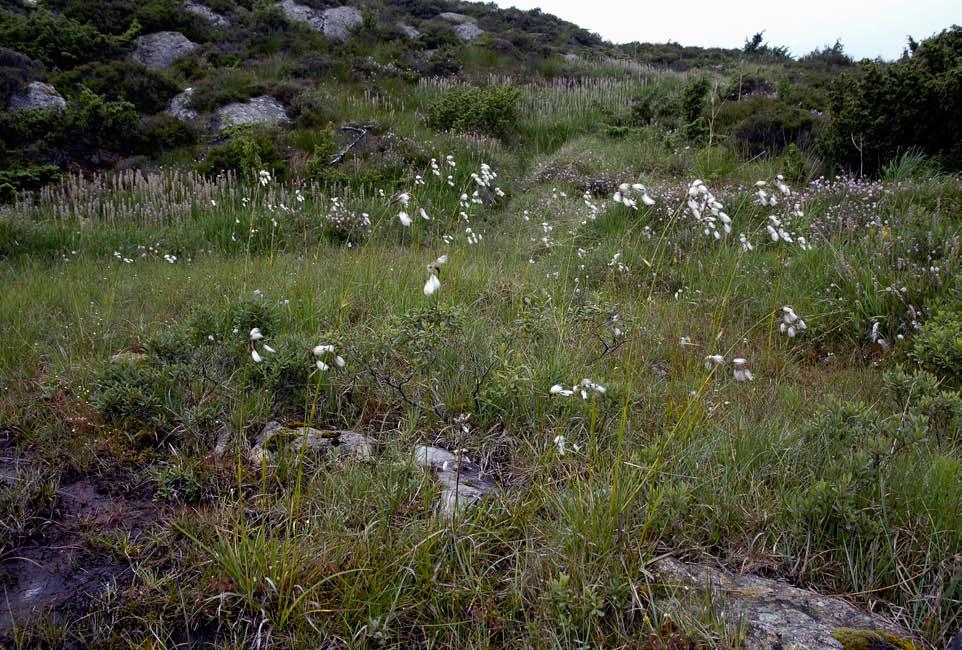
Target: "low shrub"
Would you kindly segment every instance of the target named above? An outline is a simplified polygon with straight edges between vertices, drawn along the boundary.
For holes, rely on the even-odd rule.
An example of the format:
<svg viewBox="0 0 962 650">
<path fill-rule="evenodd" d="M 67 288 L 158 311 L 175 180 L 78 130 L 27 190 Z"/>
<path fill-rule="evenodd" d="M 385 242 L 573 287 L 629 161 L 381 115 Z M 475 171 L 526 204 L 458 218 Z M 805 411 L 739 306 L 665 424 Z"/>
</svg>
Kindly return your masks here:
<svg viewBox="0 0 962 650">
<path fill-rule="evenodd" d="M 485 87 L 463 87 L 446 91 L 427 108 L 428 122 L 434 128 L 467 132 L 477 132 L 500 137 L 506 136 L 517 119 L 517 107 L 521 92 L 519 89 L 505 86 L 489 86 Z"/>
</svg>

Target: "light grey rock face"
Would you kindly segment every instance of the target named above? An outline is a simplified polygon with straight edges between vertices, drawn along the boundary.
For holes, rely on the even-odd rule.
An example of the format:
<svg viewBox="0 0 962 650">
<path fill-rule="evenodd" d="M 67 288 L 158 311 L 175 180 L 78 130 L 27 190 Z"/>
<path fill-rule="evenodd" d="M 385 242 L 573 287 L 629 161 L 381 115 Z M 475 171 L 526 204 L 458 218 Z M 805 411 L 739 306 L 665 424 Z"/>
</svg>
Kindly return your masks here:
<svg viewBox="0 0 962 650">
<path fill-rule="evenodd" d="M 277 4 L 288 19 L 305 23 L 315 30 L 334 40 L 346 40 L 351 36 L 351 31 L 361 25 L 363 18 L 361 12 L 354 7 L 342 6 L 319 11 L 291 0 L 283 0 Z"/>
<path fill-rule="evenodd" d="M 46 110 L 63 110 L 66 106 L 66 102 L 53 86 L 39 81 L 33 81 L 11 96 L 8 105 L 8 110 L 31 110 L 35 109 Z"/>
<path fill-rule="evenodd" d="M 171 99 L 165 111 L 166 114 L 186 122 L 190 122 L 197 119 L 198 115 L 197 111 L 193 109 L 191 103 L 194 90 L 192 88 L 188 88 Z"/>
<path fill-rule="evenodd" d="M 452 515 L 498 489 L 496 484 L 483 476 L 480 467 L 465 457 L 456 455 L 442 448 L 417 444 L 414 450 L 414 461 L 420 468 L 433 471 L 441 487 L 441 497 L 439 507 L 442 514 Z"/>
<path fill-rule="evenodd" d="M 356 8 L 344 6 L 335 8 L 328 9 L 323 12 L 324 24 L 324 34 L 329 38 L 336 40 L 347 40 L 350 36 L 351 31 L 355 29 L 361 25 L 363 21 L 362 13 Z"/>
<path fill-rule="evenodd" d="M 168 67 L 187 54 L 196 49 L 198 45 L 189 40 L 182 33 L 169 31 L 149 34 L 136 38 L 135 47 L 132 57 L 150 70 L 160 70 Z"/>
<path fill-rule="evenodd" d="M 289 20 L 307 23 L 310 27 L 316 31 L 322 32 L 324 27 L 324 22 L 323 15 L 319 12 L 308 6 L 299 4 L 293 0 L 281 0 L 277 5 Z"/>
<path fill-rule="evenodd" d="M 224 16 L 214 11 L 205 5 L 194 2 L 190 0 L 186 0 L 183 5 L 185 11 L 200 17 L 204 19 L 215 27 L 226 27 L 230 25 L 230 21 Z"/>
<path fill-rule="evenodd" d="M 452 12 L 444 12 L 438 15 L 438 17 L 444 20 L 454 23 L 460 24 L 464 23 L 473 22 L 474 19 L 466 15 L 458 13 Z"/>
<path fill-rule="evenodd" d="M 413 39 L 419 37 L 421 33 L 420 31 L 412 26 L 404 24 L 398 24 L 398 28 L 408 37 Z"/>
<path fill-rule="evenodd" d="M 864 634 L 878 643 L 867 647 L 897 648 L 884 638 L 885 633 L 901 639 L 912 640 L 911 635 L 883 618 L 863 612 L 845 600 L 825 596 L 773 580 L 751 575 L 729 575 L 714 567 L 684 563 L 668 557 L 654 563 L 651 567 L 658 582 L 671 586 L 676 592 L 671 603 L 676 621 L 689 617 L 700 618 L 708 607 L 717 615 L 721 614 L 730 625 L 744 633 L 743 647 L 747 650 L 768 650 L 775 647 L 784 650 L 840 650 L 844 647 L 835 635 Z"/>
<path fill-rule="evenodd" d="M 253 98 L 246 102 L 238 102 L 221 107 L 216 113 L 218 125 L 221 130 L 231 125 L 241 125 L 261 124 L 268 125 L 289 123 L 290 119 L 283 104 L 273 97 L 262 96 Z"/>
<path fill-rule="evenodd" d="M 483 34 L 485 32 L 472 23 L 465 23 L 455 26 L 454 30 L 458 37 L 466 41 L 472 41 Z"/>
</svg>

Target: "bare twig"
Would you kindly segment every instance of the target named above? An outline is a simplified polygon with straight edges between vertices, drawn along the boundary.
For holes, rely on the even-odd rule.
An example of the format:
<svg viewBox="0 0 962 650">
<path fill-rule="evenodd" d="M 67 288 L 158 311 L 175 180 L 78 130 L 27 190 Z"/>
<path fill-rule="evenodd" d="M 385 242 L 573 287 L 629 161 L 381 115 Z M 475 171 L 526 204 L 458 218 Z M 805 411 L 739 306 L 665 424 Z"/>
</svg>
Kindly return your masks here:
<svg viewBox="0 0 962 650">
<path fill-rule="evenodd" d="M 372 124 L 367 124 L 358 126 L 350 125 L 345 125 L 340 128 L 343 131 L 355 133 L 356 137 L 346 146 L 340 151 L 328 162 L 328 166 L 332 166 L 341 162 L 350 150 L 359 144 L 368 133 L 373 126 Z"/>
</svg>

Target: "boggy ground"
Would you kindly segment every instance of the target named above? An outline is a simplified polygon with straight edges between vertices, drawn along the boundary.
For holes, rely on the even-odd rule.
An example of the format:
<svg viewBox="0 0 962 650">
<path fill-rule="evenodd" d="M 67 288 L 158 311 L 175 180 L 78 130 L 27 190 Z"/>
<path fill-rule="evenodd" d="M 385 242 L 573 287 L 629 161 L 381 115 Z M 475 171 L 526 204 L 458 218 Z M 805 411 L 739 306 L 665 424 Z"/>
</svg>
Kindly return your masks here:
<svg viewBox="0 0 962 650">
<path fill-rule="evenodd" d="M 22 604 L 37 582 L 56 616 L 28 618 L 7 633 L 13 646 L 148 647 L 740 647 L 746 631 L 708 606 L 679 624 L 651 560 L 668 556 L 771 577 L 851 600 L 938 645 L 954 634 L 960 611 L 960 395 L 959 179 L 928 174 L 884 181 L 779 180 L 781 158 L 742 162 L 721 147 L 686 149 L 661 138 L 583 137 L 537 156 L 482 137 L 438 135 L 435 161 L 383 190 L 282 184 L 259 174 L 242 183 L 181 178 L 177 193 L 156 177 L 106 195 L 92 187 L 55 206 L 43 203 L 6 209 L 0 300 L 0 421 L 6 435 L 4 499 L 7 596 Z M 446 448 L 501 488 L 452 516 L 439 507 L 442 485 L 415 462 L 418 443 Z M 311 452 L 290 436 L 272 439 L 265 455 L 250 452 L 271 420 L 289 427 L 358 432 L 374 440 L 378 453 L 358 459 L 329 444 Z M 64 589 L 92 597 L 58 602 Z"/>
</svg>

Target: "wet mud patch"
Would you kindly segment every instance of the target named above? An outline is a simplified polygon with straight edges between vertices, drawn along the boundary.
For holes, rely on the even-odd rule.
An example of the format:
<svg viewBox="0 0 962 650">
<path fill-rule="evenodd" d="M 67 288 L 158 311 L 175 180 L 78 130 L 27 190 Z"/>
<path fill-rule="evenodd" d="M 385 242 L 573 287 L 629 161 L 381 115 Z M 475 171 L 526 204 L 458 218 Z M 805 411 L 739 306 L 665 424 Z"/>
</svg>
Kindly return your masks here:
<svg viewBox="0 0 962 650">
<path fill-rule="evenodd" d="M 145 496 L 113 493 L 107 481 L 82 476 L 62 480 L 56 491 L 56 502 L 50 519 L 41 532 L 0 554 L 0 645 L 16 626 L 24 626 L 45 616 L 66 622 L 88 610 L 91 603 L 111 585 L 122 586 L 134 577 L 130 565 L 119 550 L 122 539 L 134 541 L 164 515 L 164 508 Z M 0 448 L 0 488 L 13 487 L 31 473 L 42 471 Z"/>
</svg>

